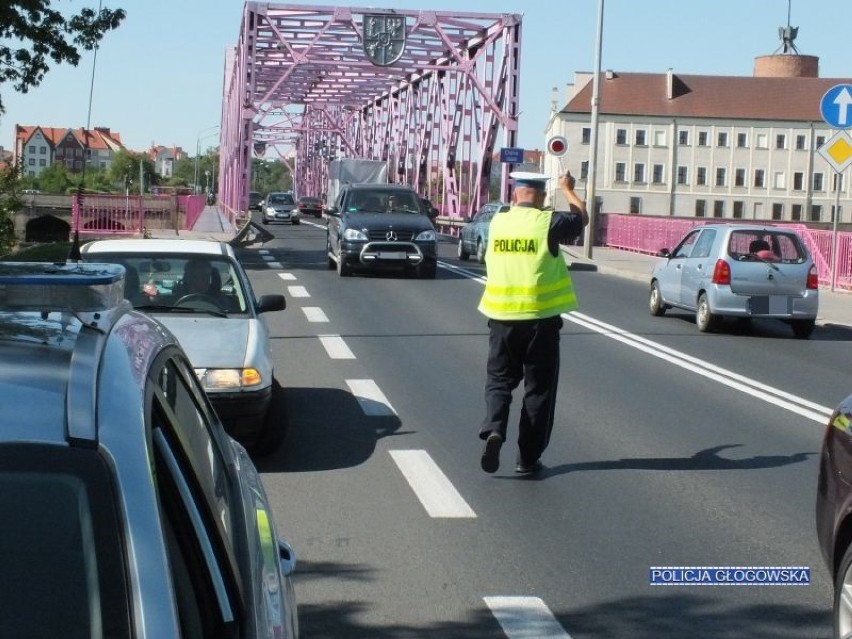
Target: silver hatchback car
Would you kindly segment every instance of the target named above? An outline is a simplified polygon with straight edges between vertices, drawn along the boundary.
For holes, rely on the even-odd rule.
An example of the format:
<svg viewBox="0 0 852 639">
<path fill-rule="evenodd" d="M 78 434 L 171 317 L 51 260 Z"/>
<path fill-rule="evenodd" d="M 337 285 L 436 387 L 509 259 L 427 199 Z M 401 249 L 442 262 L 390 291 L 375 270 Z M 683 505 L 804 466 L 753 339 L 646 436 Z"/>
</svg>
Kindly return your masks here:
<svg viewBox="0 0 852 639">
<path fill-rule="evenodd" d="M 2 510 L 0 575 L 7 585 L 0 600 L 0 637 L 172 638 L 247 637 L 298 637 L 298 621 L 291 576 L 296 562 L 292 549 L 278 538 L 270 504 L 257 471 L 245 449 L 226 434 L 177 339 L 158 320 L 134 310 L 124 298 L 124 268 L 113 264 L 0 263 L 0 506 Z"/>
<path fill-rule="evenodd" d="M 733 224 L 709 224 L 691 229 L 673 250 L 662 249 L 652 271 L 650 285 L 649 309 L 652 315 L 662 316 L 668 308 L 675 307 L 695 312 L 697 328 L 703 332 L 716 329 L 724 317 L 777 319 L 790 323 L 795 337 L 807 339 L 814 330 L 819 301 L 817 269 L 801 238 L 793 231 L 783 227 Z"/>
</svg>

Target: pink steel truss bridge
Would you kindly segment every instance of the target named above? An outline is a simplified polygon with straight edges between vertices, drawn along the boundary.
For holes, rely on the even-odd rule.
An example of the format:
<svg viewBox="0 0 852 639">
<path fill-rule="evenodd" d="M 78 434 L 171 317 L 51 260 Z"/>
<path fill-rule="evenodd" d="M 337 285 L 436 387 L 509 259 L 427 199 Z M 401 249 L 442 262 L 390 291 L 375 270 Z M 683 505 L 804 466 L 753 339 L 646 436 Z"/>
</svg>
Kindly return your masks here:
<svg viewBox="0 0 852 639">
<path fill-rule="evenodd" d="M 518 123 L 521 15 L 274 4 L 246 2 L 237 45 L 226 56 L 220 147 L 219 200 L 231 210 L 246 211 L 252 156 L 276 156 L 292 170 L 296 194 L 318 196 L 326 191 L 329 160 L 346 157 L 386 160 L 391 181 L 411 184 L 420 194 L 431 199 L 445 217 L 466 217 L 487 200 L 495 145 L 500 134 L 504 147 L 516 147 Z M 500 196 L 507 196 L 507 164 L 501 165 Z"/>
</svg>

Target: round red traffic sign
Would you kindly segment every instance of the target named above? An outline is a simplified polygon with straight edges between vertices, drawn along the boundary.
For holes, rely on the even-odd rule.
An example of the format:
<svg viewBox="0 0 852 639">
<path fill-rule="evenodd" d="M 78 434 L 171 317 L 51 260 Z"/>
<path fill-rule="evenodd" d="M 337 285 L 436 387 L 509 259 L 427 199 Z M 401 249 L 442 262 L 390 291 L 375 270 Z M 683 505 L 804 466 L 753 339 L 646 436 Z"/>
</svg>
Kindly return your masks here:
<svg viewBox="0 0 852 639">
<path fill-rule="evenodd" d="M 557 156 L 562 156 L 567 152 L 568 148 L 567 140 L 563 137 L 559 136 L 555 136 L 550 138 L 547 144 L 547 149 L 550 154 Z"/>
</svg>

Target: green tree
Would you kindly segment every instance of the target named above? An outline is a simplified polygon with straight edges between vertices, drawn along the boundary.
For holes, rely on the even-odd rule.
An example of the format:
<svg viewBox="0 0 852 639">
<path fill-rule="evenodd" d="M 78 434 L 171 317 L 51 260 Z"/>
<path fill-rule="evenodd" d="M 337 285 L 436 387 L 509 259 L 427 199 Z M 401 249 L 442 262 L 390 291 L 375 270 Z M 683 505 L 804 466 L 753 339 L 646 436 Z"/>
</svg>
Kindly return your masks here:
<svg viewBox="0 0 852 639">
<path fill-rule="evenodd" d="M 122 186 L 128 183 L 136 184 L 135 191 L 137 194 L 141 163 L 146 187 L 152 184 L 158 184 L 160 177 L 156 172 L 154 163 L 144 154 L 121 150 L 113 156 L 107 173 L 107 177 L 110 183 L 117 184 Z"/>
<path fill-rule="evenodd" d="M 59 194 L 65 194 L 70 187 L 75 186 L 71 176 L 64 164 L 60 163 L 55 163 L 42 170 L 38 179 L 40 188 L 44 193 Z"/>
<path fill-rule="evenodd" d="M 16 242 L 13 218 L 14 213 L 22 207 L 22 202 L 19 195 L 21 173 L 20 167 L 11 163 L 5 166 L 0 167 L 0 254 L 4 255 L 12 249 Z"/>
<path fill-rule="evenodd" d="M 15 90 L 24 93 L 40 84 L 50 67 L 49 62 L 60 64 L 64 62 L 74 66 L 79 64 L 81 50 L 94 50 L 106 32 L 117 28 L 126 15 L 124 10 L 82 8 L 79 13 L 66 17 L 59 11 L 51 9 L 52 0 L 4 0 L 0 5 L 0 84 L 11 82 Z M 0 94 L 0 114 L 6 111 Z"/>
</svg>

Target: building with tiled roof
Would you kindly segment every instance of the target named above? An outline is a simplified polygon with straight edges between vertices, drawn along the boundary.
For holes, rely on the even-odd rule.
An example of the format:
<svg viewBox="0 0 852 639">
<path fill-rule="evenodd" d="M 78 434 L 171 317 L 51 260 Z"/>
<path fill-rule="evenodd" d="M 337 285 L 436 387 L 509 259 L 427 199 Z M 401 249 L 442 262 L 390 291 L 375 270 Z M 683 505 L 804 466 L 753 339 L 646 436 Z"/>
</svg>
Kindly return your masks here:
<svg viewBox="0 0 852 639">
<path fill-rule="evenodd" d="M 48 127 L 16 125 L 15 132 L 14 160 L 21 163 L 23 174 L 30 177 L 38 177 L 44 169 L 54 163 L 64 164 L 67 169 L 74 172 L 82 170 L 85 161 L 91 166 L 103 169 L 108 168 L 115 153 L 125 148 L 118 133 L 104 127 L 97 127 L 93 129 Z"/>
<path fill-rule="evenodd" d="M 154 163 L 156 172 L 165 178 L 172 177 L 174 173 L 175 163 L 180 160 L 185 159 L 189 156 L 181 147 L 175 146 L 170 147 L 152 144 L 151 148 L 147 152 L 148 158 Z"/>
<path fill-rule="evenodd" d="M 670 70 L 664 73 L 626 73 L 607 71 L 599 75 L 599 90 L 595 198 L 599 212 L 797 222 L 831 222 L 839 190 L 840 201 L 839 222 L 852 223 L 852 183 L 819 153 L 837 132 L 823 120 L 819 104 L 828 90 L 838 84 L 852 84 L 852 78 L 817 78 L 818 63 L 814 57 L 788 53 L 756 58 L 753 76 L 716 76 L 681 74 Z M 578 186 L 586 190 L 590 157 L 593 73 L 577 73 L 564 108 L 553 113 L 546 135 L 548 141 L 561 136 L 567 140 L 569 152 L 563 156 L 546 155 L 545 172 L 554 177 L 567 169 L 580 178 Z"/>
</svg>

